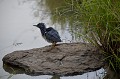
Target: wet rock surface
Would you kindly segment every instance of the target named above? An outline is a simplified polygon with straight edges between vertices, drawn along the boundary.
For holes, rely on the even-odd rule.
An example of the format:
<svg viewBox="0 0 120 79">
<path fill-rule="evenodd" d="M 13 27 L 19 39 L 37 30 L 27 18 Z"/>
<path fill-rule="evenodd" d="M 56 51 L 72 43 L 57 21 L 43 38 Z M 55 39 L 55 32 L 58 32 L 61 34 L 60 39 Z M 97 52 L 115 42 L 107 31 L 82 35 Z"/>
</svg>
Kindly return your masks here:
<svg viewBox="0 0 120 79">
<path fill-rule="evenodd" d="M 47 46 L 40 48 L 36 48 L 28 50 L 15 51 L 5 56 L 4 55 L 3 62 L 6 63 L 23 68 L 27 74 L 28 73 L 34 75 L 41 75 L 45 74 L 50 75 L 55 75 L 55 74 L 63 76 L 64 75 L 74 75 L 81 74 L 87 72 L 96 70 L 100 68 L 104 65 L 102 60 L 103 58 L 98 49 L 97 49 L 89 44 L 81 43 L 66 43 L 62 44 L 59 44 L 53 49 L 49 51 L 45 51 L 49 49 L 50 49 L 51 46 Z"/>
</svg>

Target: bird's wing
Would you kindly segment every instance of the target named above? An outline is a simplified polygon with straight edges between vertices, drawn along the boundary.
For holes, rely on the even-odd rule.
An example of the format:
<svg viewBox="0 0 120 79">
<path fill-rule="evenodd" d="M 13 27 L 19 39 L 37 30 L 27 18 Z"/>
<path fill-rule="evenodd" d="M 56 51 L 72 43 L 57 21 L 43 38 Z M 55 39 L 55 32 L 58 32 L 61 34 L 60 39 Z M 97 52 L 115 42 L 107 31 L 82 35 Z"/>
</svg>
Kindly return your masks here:
<svg viewBox="0 0 120 79">
<path fill-rule="evenodd" d="M 56 30 L 51 27 L 50 27 L 46 29 L 46 34 L 45 32 L 46 36 L 46 39 L 50 40 L 54 42 L 61 42 L 61 40 L 59 34 Z"/>
<path fill-rule="evenodd" d="M 60 38 L 59 34 L 54 28 L 50 27 L 46 29 L 46 33 L 47 32 L 51 34 L 58 37 L 59 38 Z"/>
</svg>

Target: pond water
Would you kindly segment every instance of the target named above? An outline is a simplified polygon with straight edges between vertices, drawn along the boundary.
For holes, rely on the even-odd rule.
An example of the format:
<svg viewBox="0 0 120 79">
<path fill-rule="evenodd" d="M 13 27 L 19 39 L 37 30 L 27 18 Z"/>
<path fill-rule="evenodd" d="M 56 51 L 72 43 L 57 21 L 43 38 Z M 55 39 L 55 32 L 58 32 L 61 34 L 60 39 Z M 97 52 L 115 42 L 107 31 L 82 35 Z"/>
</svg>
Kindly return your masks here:
<svg viewBox="0 0 120 79">
<path fill-rule="evenodd" d="M 61 30 L 60 25 L 56 23 L 57 24 L 52 24 L 51 21 L 49 12 L 47 12 L 45 13 L 43 5 L 39 6 L 39 9 L 37 6 L 38 3 L 36 3 L 41 1 L 37 0 L 0 0 L 0 55 L 0 79 L 103 79 L 105 72 L 106 71 L 102 68 L 98 70 L 93 72 L 89 72 L 82 75 L 70 76 L 59 77 L 55 78 L 56 76 L 47 75 L 33 76 L 28 75 L 24 74 L 15 74 L 14 72 L 14 75 L 7 72 L 3 69 L 3 65 L 2 58 L 7 54 L 12 52 L 16 50 L 25 50 L 35 48 L 39 48 L 44 46 L 49 45 L 41 36 L 39 29 L 33 26 L 33 25 L 38 23 L 40 22 L 44 22 L 48 28 L 50 26 L 55 28 L 59 33 L 63 42 L 72 42 L 76 41 L 71 34 L 70 34 L 68 29 Z"/>
</svg>

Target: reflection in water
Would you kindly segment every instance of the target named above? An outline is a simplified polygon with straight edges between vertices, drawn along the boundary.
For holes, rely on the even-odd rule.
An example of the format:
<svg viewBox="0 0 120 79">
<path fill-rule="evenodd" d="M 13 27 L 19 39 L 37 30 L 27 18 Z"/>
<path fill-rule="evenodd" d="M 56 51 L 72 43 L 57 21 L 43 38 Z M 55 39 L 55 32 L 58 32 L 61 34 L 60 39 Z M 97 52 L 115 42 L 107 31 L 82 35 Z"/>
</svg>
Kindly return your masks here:
<svg viewBox="0 0 120 79">
<path fill-rule="evenodd" d="M 36 77 L 34 76 L 34 78 L 33 79 L 39 79 L 39 78 L 43 78 L 43 79 L 103 79 L 103 77 L 104 77 L 104 79 L 119 79 L 119 77 L 115 75 L 114 73 L 108 74 L 107 76 L 105 76 L 106 73 L 104 73 L 103 69 L 101 69 L 94 72 L 89 72 L 82 75 L 77 75 L 77 76 L 66 76 L 66 77 L 61 77 L 57 75 L 54 75 L 52 77 L 51 76 L 48 76 L 48 77 L 43 77 L 43 76 L 42 77 L 38 77 L 38 76 Z M 18 68 L 17 67 L 14 67 L 13 68 L 10 65 L 5 65 L 4 69 L 5 68 L 5 70 L 7 70 L 7 72 L 11 73 L 12 75 L 8 76 L 10 78 L 11 77 L 12 78 L 12 76 L 15 76 L 16 74 L 23 74 L 24 73 L 23 70 L 21 70 Z M 23 79 L 25 75 L 20 75 L 20 76 L 23 76 Z M 20 79 L 21 77 L 19 78 Z M 13 74 L 15 74 L 13 75 Z M 101 71 L 102 71 L 102 72 Z M 105 77 L 104 76 L 105 76 Z M 16 77 L 15 77 L 16 78 Z M 29 78 L 29 77 L 28 78 Z"/>
<path fill-rule="evenodd" d="M 104 79 L 120 79 L 120 77 L 119 73 L 117 73 L 112 70 L 110 69 L 112 68 L 106 68 L 106 72 L 107 71 L 105 78 L 104 76 Z"/>
<path fill-rule="evenodd" d="M 12 66 L 9 64 L 7 64 L 3 63 L 3 69 L 7 72 L 11 74 L 23 74 L 25 72 L 24 69 L 20 68 L 16 66 Z"/>
<path fill-rule="evenodd" d="M 64 0 L 35 0 L 35 3 L 37 5 L 33 8 L 34 12 L 34 16 L 37 17 L 39 17 L 41 20 L 42 21 L 47 19 L 48 18 L 51 20 L 48 20 L 55 23 L 52 18 L 51 16 L 54 15 L 54 11 L 57 7 L 58 8 L 64 4 Z"/>
<path fill-rule="evenodd" d="M 28 72 L 26 72 L 22 69 L 16 66 L 13 66 L 8 64 L 4 64 L 3 67 L 5 71 L 13 75 L 11 75 L 12 78 L 12 76 L 16 78 L 18 78 L 14 76 L 20 75 L 23 76 L 24 79 L 24 76 L 21 74 L 25 74 L 28 75 L 33 76 L 33 79 L 37 79 L 37 77 L 39 78 L 46 79 L 103 79 L 103 78 L 105 75 L 106 74 L 103 68 L 100 69 L 96 71 L 92 72 L 85 73 L 82 75 L 66 76 L 63 76 L 61 77 L 58 75 L 49 76 L 46 78 L 46 75 L 42 75 L 41 73 L 41 76 L 36 76 L 34 76 L 36 75 Z M 25 77 L 27 78 L 28 78 L 30 77 Z"/>
<path fill-rule="evenodd" d="M 60 76 L 56 75 L 52 75 L 54 76 L 49 79 L 60 79 Z"/>
<path fill-rule="evenodd" d="M 85 42 L 81 37 L 80 39 L 80 34 L 74 34 L 76 33 L 80 31 L 81 31 L 81 29 L 73 28 L 75 27 L 70 28 L 70 23 L 67 22 L 68 19 L 66 20 L 63 15 L 63 18 L 62 16 L 61 14 L 62 19 L 61 17 L 61 20 L 59 17 L 55 17 L 57 16 L 56 13 L 57 9 L 61 7 L 61 6 L 64 7 L 66 6 L 64 6 L 65 0 L 35 0 L 35 2 L 36 6 L 33 8 L 34 12 L 34 15 L 35 17 L 40 19 L 40 21 L 44 22 L 45 21 L 46 22 L 46 20 L 49 20 L 50 23 L 46 23 L 49 24 L 50 25 L 51 24 L 52 25 L 53 23 L 56 28 L 62 30 L 60 31 L 65 31 L 65 30 L 69 32 L 71 37 L 71 40 L 68 41 L 72 42 L 77 41 Z M 66 40 L 66 39 L 67 38 L 63 39 Z"/>
</svg>

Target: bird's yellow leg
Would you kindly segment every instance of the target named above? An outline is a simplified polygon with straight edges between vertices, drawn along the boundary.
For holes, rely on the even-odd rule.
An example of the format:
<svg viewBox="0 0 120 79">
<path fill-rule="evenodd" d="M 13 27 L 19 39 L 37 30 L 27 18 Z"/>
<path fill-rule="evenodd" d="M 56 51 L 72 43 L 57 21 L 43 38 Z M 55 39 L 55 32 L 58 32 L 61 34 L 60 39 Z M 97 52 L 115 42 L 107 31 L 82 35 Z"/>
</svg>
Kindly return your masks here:
<svg viewBox="0 0 120 79">
<path fill-rule="evenodd" d="M 56 45 L 55 41 L 53 44 L 52 42 L 52 46 L 50 50 L 52 50 Z"/>
<path fill-rule="evenodd" d="M 52 47 L 53 49 L 56 45 L 55 41 L 53 44 L 52 42 Z"/>
<path fill-rule="evenodd" d="M 55 41 L 54 44 L 53 42 L 51 48 L 47 50 L 47 52 L 51 51 L 56 45 Z"/>
</svg>

